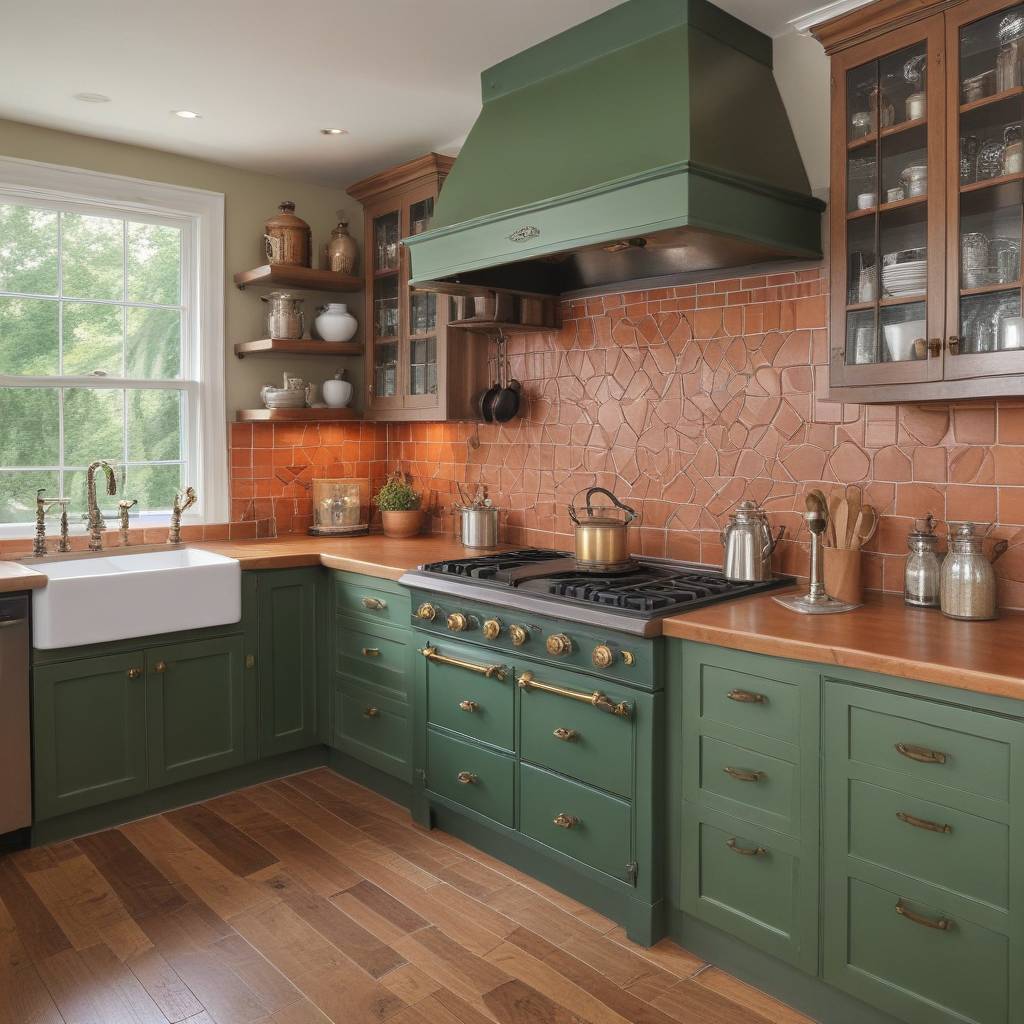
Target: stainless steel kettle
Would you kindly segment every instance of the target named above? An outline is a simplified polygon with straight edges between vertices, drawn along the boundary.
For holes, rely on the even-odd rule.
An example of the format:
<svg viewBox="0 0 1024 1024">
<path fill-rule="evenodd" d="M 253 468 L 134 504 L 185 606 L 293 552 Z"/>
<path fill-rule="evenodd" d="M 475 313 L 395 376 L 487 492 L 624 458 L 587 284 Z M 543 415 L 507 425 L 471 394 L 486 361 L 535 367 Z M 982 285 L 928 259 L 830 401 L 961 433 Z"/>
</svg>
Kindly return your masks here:
<svg viewBox="0 0 1024 1024">
<path fill-rule="evenodd" d="M 760 582 L 772 578 L 771 556 L 785 532 L 785 526 L 780 527 L 774 538 L 766 514 L 755 501 L 743 501 L 736 509 L 721 536 L 725 551 L 723 572 L 726 579 L 736 582 Z"/>
</svg>

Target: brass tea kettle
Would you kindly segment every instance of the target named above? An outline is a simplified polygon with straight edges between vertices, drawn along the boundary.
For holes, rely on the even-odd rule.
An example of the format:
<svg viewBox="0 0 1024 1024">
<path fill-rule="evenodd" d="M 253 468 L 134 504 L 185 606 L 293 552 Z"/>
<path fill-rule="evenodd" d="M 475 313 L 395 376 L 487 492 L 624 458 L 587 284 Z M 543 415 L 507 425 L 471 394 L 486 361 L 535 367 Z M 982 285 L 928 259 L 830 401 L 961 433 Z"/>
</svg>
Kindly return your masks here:
<svg viewBox="0 0 1024 1024">
<path fill-rule="evenodd" d="M 569 515 L 575 525 L 575 552 L 577 565 L 583 569 L 604 571 L 630 567 L 633 561 L 629 558 L 628 539 L 628 527 L 638 516 L 636 511 L 622 502 L 610 491 L 602 487 L 593 487 L 586 491 L 584 508 L 579 511 L 573 502 L 568 507 Z M 611 501 L 612 507 L 593 507 L 591 499 L 596 494 L 603 494 Z"/>
</svg>

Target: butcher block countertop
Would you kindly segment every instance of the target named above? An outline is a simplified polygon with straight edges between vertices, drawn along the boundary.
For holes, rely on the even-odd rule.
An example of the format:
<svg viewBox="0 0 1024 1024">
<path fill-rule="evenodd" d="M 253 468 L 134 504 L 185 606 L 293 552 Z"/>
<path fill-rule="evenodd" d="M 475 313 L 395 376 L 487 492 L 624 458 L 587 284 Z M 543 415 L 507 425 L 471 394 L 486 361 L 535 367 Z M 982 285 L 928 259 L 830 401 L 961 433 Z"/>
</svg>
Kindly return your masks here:
<svg viewBox="0 0 1024 1024">
<path fill-rule="evenodd" d="M 47 578 L 44 574 L 16 562 L 0 561 L 0 594 L 22 591 L 44 587 L 47 582 Z"/>
<path fill-rule="evenodd" d="M 966 622 L 945 618 L 938 609 L 917 609 L 906 606 L 900 596 L 868 592 L 863 606 L 850 612 L 827 615 L 805 615 L 792 612 L 765 595 L 721 603 L 665 619 L 664 635 L 750 652 L 833 665 L 923 681 L 996 696 L 1024 699 L 1024 612 L 1003 612 L 1000 619 L 987 622 Z"/>
</svg>

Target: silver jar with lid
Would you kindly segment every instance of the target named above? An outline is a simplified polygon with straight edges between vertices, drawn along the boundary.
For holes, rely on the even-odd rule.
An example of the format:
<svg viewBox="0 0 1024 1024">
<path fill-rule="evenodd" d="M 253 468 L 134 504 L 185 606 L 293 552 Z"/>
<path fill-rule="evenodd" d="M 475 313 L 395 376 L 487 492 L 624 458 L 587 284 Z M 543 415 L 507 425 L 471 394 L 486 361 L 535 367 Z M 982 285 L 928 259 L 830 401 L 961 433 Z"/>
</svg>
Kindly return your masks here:
<svg viewBox="0 0 1024 1024">
<path fill-rule="evenodd" d="M 906 561 L 904 598 L 907 605 L 918 607 L 940 607 L 941 562 L 937 550 L 939 539 L 934 531 L 934 517 L 929 513 L 924 519 L 916 520 L 914 528 L 908 536 L 908 546 L 910 553 Z"/>
<path fill-rule="evenodd" d="M 995 573 L 992 564 L 1008 549 L 1008 541 L 1002 540 L 993 547 L 991 560 L 983 553 L 983 540 L 994 524 L 979 524 L 985 528 L 981 534 L 974 533 L 978 524 L 970 522 L 949 522 L 948 551 L 942 565 L 940 589 L 940 604 L 942 612 L 950 618 L 969 620 L 986 620 L 998 617 Z"/>
</svg>

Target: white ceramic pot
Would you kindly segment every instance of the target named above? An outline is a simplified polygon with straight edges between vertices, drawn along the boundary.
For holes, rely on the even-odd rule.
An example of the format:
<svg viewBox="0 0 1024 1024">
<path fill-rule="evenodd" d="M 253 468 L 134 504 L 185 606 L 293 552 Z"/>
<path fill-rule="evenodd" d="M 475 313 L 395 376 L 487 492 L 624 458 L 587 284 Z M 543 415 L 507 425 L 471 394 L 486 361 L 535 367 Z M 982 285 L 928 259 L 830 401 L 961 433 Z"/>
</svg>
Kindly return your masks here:
<svg viewBox="0 0 1024 1024">
<path fill-rule="evenodd" d="M 357 319 L 347 311 L 347 305 L 342 303 L 329 303 L 319 308 L 315 321 L 316 330 L 322 340 L 330 342 L 345 342 L 351 340 L 357 329 Z"/>
<path fill-rule="evenodd" d="M 323 400 L 329 408 L 343 408 L 348 406 L 353 396 L 353 386 L 350 381 L 342 379 L 330 379 L 324 381 L 322 387 Z"/>
<path fill-rule="evenodd" d="M 915 351 L 915 341 L 925 338 L 927 323 L 923 320 L 894 324 L 883 325 L 883 335 L 892 361 L 897 362 L 907 361 L 917 358 Z"/>
</svg>

